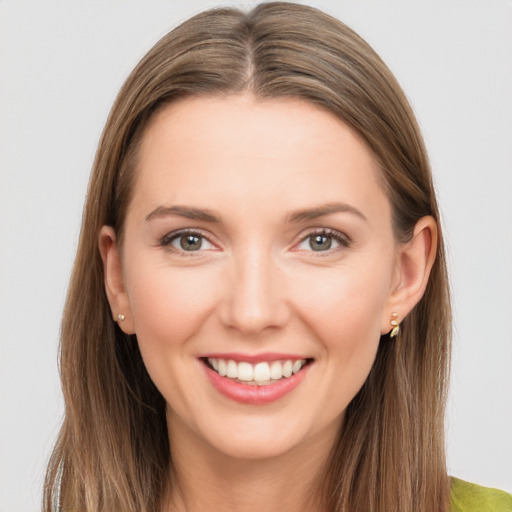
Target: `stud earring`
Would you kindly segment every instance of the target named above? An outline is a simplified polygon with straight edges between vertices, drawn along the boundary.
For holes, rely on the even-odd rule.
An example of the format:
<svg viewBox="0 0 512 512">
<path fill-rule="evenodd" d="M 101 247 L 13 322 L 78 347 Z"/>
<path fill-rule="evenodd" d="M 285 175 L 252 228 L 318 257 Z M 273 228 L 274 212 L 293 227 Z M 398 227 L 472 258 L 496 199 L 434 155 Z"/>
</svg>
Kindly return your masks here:
<svg viewBox="0 0 512 512">
<path fill-rule="evenodd" d="M 117 318 L 120 321 L 124 321 L 125 319 L 125 315 L 121 314 L 119 314 L 118 313 Z"/>
<path fill-rule="evenodd" d="M 400 326 L 398 320 L 398 314 L 394 311 L 391 316 L 392 318 L 390 322 L 392 326 L 392 329 L 390 333 L 390 338 L 396 337 L 399 334 L 400 330 Z"/>
</svg>

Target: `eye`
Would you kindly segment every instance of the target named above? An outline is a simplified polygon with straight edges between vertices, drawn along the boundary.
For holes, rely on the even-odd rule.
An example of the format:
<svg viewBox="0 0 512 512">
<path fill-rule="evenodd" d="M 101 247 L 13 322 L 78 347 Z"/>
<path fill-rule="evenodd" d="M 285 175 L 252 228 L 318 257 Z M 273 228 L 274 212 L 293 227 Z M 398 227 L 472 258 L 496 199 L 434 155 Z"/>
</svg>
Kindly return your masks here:
<svg viewBox="0 0 512 512">
<path fill-rule="evenodd" d="M 318 252 L 324 252 L 337 249 L 341 247 L 349 247 L 349 240 L 347 237 L 336 231 L 328 229 L 323 229 L 323 230 L 311 233 L 302 240 L 298 246 L 298 250 L 302 250 Z"/>
<path fill-rule="evenodd" d="M 160 245 L 164 246 L 173 251 L 180 252 L 198 252 L 204 250 L 214 249 L 213 244 L 207 240 L 208 239 L 201 234 L 193 231 L 182 231 L 182 232 L 166 235 L 161 241 Z"/>
</svg>

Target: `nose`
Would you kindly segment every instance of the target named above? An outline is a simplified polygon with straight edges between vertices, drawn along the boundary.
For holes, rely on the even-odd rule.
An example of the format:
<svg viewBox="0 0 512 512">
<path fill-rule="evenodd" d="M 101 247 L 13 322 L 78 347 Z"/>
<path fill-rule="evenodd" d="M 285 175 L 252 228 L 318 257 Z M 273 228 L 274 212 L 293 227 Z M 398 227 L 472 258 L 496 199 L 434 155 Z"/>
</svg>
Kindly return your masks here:
<svg viewBox="0 0 512 512">
<path fill-rule="evenodd" d="M 289 317 L 289 308 L 285 299 L 284 276 L 269 251 L 265 251 L 261 249 L 247 250 L 244 254 L 234 258 L 221 315 L 224 325 L 246 335 L 254 335 L 271 328 L 277 328 L 285 325 Z"/>
</svg>

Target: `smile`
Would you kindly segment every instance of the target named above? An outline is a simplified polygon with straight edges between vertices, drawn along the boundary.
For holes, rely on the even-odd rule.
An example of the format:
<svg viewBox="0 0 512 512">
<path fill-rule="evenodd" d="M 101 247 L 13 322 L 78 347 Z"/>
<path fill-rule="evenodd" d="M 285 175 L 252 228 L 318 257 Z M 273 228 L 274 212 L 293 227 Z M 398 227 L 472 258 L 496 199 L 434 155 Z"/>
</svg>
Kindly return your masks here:
<svg viewBox="0 0 512 512">
<path fill-rule="evenodd" d="M 250 385 L 264 386 L 269 385 L 277 381 L 288 378 L 300 371 L 307 363 L 307 359 L 266 361 L 253 364 L 247 361 L 235 361 L 231 359 L 211 358 L 207 358 L 206 361 L 209 366 L 222 377 L 226 377 L 233 380 Z"/>
<path fill-rule="evenodd" d="M 261 357 L 253 358 L 252 362 L 240 357 L 232 358 L 214 356 L 200 358 L 203 363 L 203 367 L 210 382 L 216 390 L 229 399 L 248 405 L 262 405 L 271 403 L 280 399 L 297 388 L 306 376 L 314 360 L 310 358 L 302 358 L 281 356 L 278 360 L 274 357 L 265 358 Z"/>
</svg>

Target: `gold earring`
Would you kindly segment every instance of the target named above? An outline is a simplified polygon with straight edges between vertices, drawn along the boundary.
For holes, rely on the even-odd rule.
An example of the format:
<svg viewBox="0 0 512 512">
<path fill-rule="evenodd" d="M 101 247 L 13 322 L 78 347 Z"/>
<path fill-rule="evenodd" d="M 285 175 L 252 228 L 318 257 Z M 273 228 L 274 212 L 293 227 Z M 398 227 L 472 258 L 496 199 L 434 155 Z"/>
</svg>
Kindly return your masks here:
<svg viewBox="0 0 512 512">
<path fill-rule="evenodd" d="M 119 314 L 118 313 L 117 318 L 120 321 L 124 321 L 125 319 L 125 315 L 121 314 Z"/>
<path fill-rule="evenodd" d="M 392 318 L 390 322 L 392 326 L 392 329 L 390 333 L 390 338 L 392 338 L 398 335 L 400 331 L 400 326 L 398 320 L 398 314 L 394 311 L 391 316 Z"/>
</svg>

